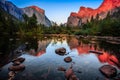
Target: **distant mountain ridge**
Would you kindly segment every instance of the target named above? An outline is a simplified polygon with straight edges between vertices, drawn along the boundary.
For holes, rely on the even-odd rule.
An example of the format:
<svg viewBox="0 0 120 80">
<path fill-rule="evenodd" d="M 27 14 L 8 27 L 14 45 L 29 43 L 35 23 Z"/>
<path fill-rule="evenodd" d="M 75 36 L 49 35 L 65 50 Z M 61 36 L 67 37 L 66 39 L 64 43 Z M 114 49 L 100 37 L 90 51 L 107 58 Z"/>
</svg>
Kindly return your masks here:
<svg viewBox="0 0 120 80">
<path fill-rule="evenodd" d="M 24 21 L 23 15 L 25 14 L 29 17 L 30 17 L 34 14 L 35 14 L 37 18 L 38 24 L 42 24 L 46 26 L 51 26 L 51 21 L 47 18 L 45 14 L 45 10 L 42 9 L 36 6 L 32 6 L 23 8 L 19 8 L 11 2 L 9 1 L 4 0 L 0 0 L 0 8 L 4 9 L 5 11 L 16 18 L 21 21 Z"/>
<path fill-rule="evenodd" d="M 89 8 L 84 7 L 80 7 L 79 11 L 77 12 L 79 13 L 73 12 L 71 13 L 69 17 L 67 22 L 68 26 L 81 26 L 82 23 L 86 23 L 91 20 L 92 16 L 94 18 L 96 18 L 97 14 L 99 17 L 99 19 L 103 19 L 107 16 L 108 12 L 109 12 L 113 13 L 117 11 L 117 7 L 120 7 L 120 0 L 104 0 L 103 2 L 97 9 L 93 9 L 88 7 Z"/>
</svg>

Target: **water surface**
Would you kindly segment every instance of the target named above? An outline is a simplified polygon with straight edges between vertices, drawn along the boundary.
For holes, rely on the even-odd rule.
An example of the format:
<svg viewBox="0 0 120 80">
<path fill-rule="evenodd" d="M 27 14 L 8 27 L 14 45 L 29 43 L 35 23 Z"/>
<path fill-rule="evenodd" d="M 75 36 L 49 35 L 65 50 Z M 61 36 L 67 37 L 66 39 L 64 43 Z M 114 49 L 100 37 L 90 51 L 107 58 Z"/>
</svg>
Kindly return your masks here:
<svg viewBox="0 0 120 80">
<path fill-rule="evenodd" d="M 120 60 L 119 56 L 120 50 L 120 45 L 118 44 L 112 44 L 105 41 L 94 38 L 84 38 L 72 36 L 62 36 L 54 37 L 48 36 L 42 37 L 38 36 L 30 37 L 26 36 L 28 37 L 9 37 L 1 38 L 0 53 L 1 51 L 0 58 L 1 62 L 0 63 L 1 67 L 0 76 L 0 80 L 8 80 L 9 77 L 8 74 L 9 73 L 8 68 L 12 63 L 10 62 L 13 58 L 18 57 L 18 56 L 23 57 L 26 59 L 24 63 L 23 63 L 26 67 L 24 71 L 21 71 L 16 74 L 14 80 L 65 80 L 64 72 L 60 71 L 57 70 L 57 68 L 62 66 L 63 67 L 67 69 L 71 66 L 72 63 L 74 63 L 73 68 L 74 71 L 76 76 L 80 79 L 78 80 L 103 80 L 106 78 L 105 77 L 99 70 L 99 68 L 103 65 L 108 64 L 112 65 L 117 68 L 119 74 L 120 64 Z M 22 44 L 26 44 L 28 46 L 27 47 L 22 53 L 14 54 L 13 53 L 14 50 Z M 64 47 L 66 50 L 67 55 L 62 56 L 55 53 L 55 50 L 62 47 Z M 94 50 L 103 52 L 103 54 L 102 55 L 91 53 L 89 53 L 89 50 Z M 72 62 L 68 63 L 67 64 L 64 60 L 64 58 L 68 56 L 69 56 L 72 58 Z"/>
</svg>

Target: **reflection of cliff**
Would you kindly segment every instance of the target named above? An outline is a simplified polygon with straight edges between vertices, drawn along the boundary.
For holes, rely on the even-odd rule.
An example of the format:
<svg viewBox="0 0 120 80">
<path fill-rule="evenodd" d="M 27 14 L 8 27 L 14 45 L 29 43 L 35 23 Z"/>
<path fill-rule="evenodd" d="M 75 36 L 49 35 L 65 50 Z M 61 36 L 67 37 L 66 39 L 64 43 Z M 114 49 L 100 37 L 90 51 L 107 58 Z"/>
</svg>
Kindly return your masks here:
<svg viewBox="0 0 120 80">
<path fill-rule="evenodd" d="M 70 47 L 70 49 L 75 48 L 78 46 L 79 46 L 79 42 L 75 37 L 71 37 L 68 42 L 68 43 Z"/>
<path fill-rule="evenodd" d="M 99 55 L 99 54 L 96 55 L 98 59 L 101 63 L 107 63 L 111 65 L 118 66 L 116 67 L 120 68 L 120 63 L 117 57 L 114 55 L 104 51 L 105 50 L 100 50 L 104 53 Z M 82 54 L 89 54 L 88 52 L 89 50 L 93 50 L 100 51 L 98 49 L 100 48 L 95 48 L 95 46 L 91 45 L 93 46 L 90 46 L 86 44 L 82 44 L 81 46 L 76 47 L 77 50 L 79 55 Z"/>
<path fill-rule="evenodd" d="M 46 52 L 46 48 L 50 42 L 50 40 L 46 40 L 40 41 L 39 39 L 38 43 L 38 47 L 36 56 L 40 56 Z"/>
<path fill-rule="evenodd" d="M 99 55 L 97 56 L 100 62 L 103 63 L 108 63 L 112 65 L 117 66 L 119 69 L 120 67 L 120 63 L 117 58 L 117 57 L 106 52 L 105 52 L 101 55 Z"/>
<path fill-rule="evenodd" d="M 87 54 L 89 50 L 95 50 L 95 47 L 92 45 L 84 44 L 79 45 L 77 48 L 76 48 L 78 52 L 78 54 L 83 54 L 83 53 Z"/>
<path fill-rule="evenodd" d="M 89 40 L 83 40 L 85 39 L 81 40 L 83 39 L 79 40 L 78 39 L 74 37 L 70 37 L 69 41 L 68 42 L 68 43 L 70 47 L 70 49 L 72 49 L 76 48 L 78 52 L 78 54 L 84 53 L 88 53 L 89 50 L 94 50 L 99 49 L 97 45 L 98 44 L 91 44 Z"/>
<path fill-rule="evenodd" d="M 120 53 L 120 49 L 119 51 L 120 47 L 120 45 L 116 44 L 111 44 L 104 41 L 100 41 L 99 43 L 99 47 L 102 49 L 104 49 L 104 51 L 111 52 L 111 55 L 113 53 L 118 56 L 120 56 L 118 53 Z"/>
<path fill-rule="evenodd" d="M 100 54 L 96 54 L 96 56 L 101 63 L 107 63 L 111 65 L 118 66 L 116 67 L 120 68 L 120 64 L 119 59 L 117 56 L 117 55 L 114 54 L 114 50 L 117 50 L 113 48 L 117 48 L 113 45 L 111 45 L 114 47 L 110 47 L 112 46 L 107 44 L 103 43 L 99 44 L 93 44 L 89 43 L 87 44 L 83 42 L 85 41 L 80 40 L 82 41 L 80 41 L 75 38 L 71 38 L 69 42 L 69 45 L 71 49 L 76 49 L 77 50 L 79 55 L 84 54 L 90 54 L 88 51 L 90 50 L 101 51 L 104 53 L 99 55 Z"/>
</svg>

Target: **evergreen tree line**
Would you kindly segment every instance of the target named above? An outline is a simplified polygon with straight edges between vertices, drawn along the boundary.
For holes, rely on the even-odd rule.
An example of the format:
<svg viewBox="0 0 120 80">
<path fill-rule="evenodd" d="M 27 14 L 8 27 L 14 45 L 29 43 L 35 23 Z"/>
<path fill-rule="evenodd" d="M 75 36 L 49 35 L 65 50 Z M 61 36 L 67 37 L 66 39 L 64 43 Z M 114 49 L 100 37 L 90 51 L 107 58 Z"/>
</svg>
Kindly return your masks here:
<svg viewBox="0 0 120 80">
<path fill-rule="evenodd" d="M 9 35 L 18 34 L 24 34 L 22 35 L 26 34 L 30 35 L 37 34 L 67 34 L 84 35 L 91 35 L 108 36 L 120 36 L 120 8 L 118 12 L 116 12 L 112 15 L 110 15 L 109 12 L 106 18 L 102 20 L 99 20 L 99 15 L 97 15 L 96 19 L 92 19 L 94 18 L 92 17 L 90 22 L 88 22 L 81 27 L 83 28 L 77 27 L 68 27 L 70 26 L 65 27 L 64 25 L 56 26 L 58 25 L 47 27 L 41 24 L 37 24 L 37 18 L 34 13 L 32 17 L 28 17 L 27 15 L 23 15 L 24 18 L 24 22 L 22 22 L 14 18 L 10 15 L 1 9 L 0 10 L 0 34 L 11 34 Z"/>
<path fill-rule="evenodd" d="M 23 15 L 24 19 L 24 21 L 22 22 L 16 19 L 12 16 L 7 13 L 1 9 L 0 10 L 1 10 L 0 13 L 1 11 L 0 16 L 0 33 L 3 34 L 9 34 L 11 35 L 18 34 L 22 35 L 21 34 L 23 35 L 28 34 L 28 35 L 39 34 L 72 34 L 76 32 L 76 30 L 80 30 L 77 28 L 70 27 L 66 27 L 62 25 L 59 25 L 61 26 L 56 25 L 48 27 L 47 27 L 41 24 L 37 24 L 37 18 L 34 13 L 32 17 L 28 17 L 27 15 Z"/>
<path fill-rule="evenodd" d="M 96 19 L 94 19 L 92 18 L 90 22 L 88 22 L 82 26 L 82 28 L 77 34 L 87 35 L 91 35 L 106 36 L 120 36 L 120 13 L 119 15 L 120 11 L 120 8 L 119 11 L 114 13 L 111 15 L 109 14 L 111 13 L 108 13 L 106 18 L 102 20 L 99 20 L 99 16 L 97 15 Z"/>
</svg>

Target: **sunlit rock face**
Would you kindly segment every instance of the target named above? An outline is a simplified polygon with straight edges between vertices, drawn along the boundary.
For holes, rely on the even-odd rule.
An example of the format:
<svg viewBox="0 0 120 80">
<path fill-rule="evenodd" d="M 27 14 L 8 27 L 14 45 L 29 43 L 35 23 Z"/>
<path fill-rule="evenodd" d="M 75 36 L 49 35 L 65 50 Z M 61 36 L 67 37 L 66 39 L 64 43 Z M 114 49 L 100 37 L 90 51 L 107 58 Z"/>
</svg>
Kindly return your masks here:
<svg viewBox="0 0 120 80">
<path fill-rule="evenodd" d="M 35 9 L 35 10 L 44 15 L 45 13 L 46 12 L 42 9 L 36 6 L 30 6 L 29 8 Z"/>
<path fill-rule="evenodd" d="M 79 11 L 77 13 L 73 12 L 69 15 L 71 16 L 68 18 L 68 23 L 67 21 L 68 26 L 78 26 L 78 24 L 83 23 L 85 23 L 91 20 L 91 17 L 96 18 L 97 14 L 99 17 L 99 19 L 104 19 L 107 15 L 110 10 L 112 14 L 114 11 L 117 11 L 113 9 L 116 9 L 116 7 L 120 7 L 120 0 L 104 0 L 102 4 L 96 9 L 94 9 L 87 7 L 88 8 L 84 7 L 80 7 Z M 74 19 L 71 19 L 70 17 L 72 17 L 76 18 L 77 16 L 77 19 L 81 20 L 81 22 L 77 22 L 77 20 L 74 24 Z"/>
<path fill-rule="evenodd" d="M 42 9 L 36 6 L 29 6 L 31 7 L 27 7 L 22 9 L 25 14 L 29 17 L 30 17 L 34 14 L 35 14 L 37 18 L 38 24 L 42 24 L 46 26 L 51 26 L 51 22 L 50 21 L 45 15 L 45 11 Z"/>
<path fill-rule="evenodd" d="M 22 14 L 23 16 L 23 11 L 19 8 L 15 6 L 12 2 L 3 0 L 0 0 L 0 7 L 7 12 L 16 18 L 22 21 L 23 21 L 23 17 Z"/>
</svg>

